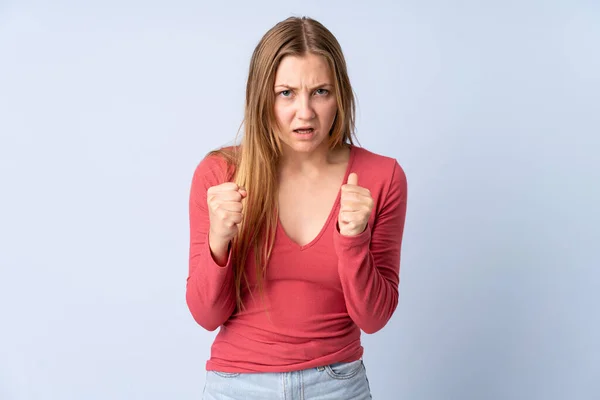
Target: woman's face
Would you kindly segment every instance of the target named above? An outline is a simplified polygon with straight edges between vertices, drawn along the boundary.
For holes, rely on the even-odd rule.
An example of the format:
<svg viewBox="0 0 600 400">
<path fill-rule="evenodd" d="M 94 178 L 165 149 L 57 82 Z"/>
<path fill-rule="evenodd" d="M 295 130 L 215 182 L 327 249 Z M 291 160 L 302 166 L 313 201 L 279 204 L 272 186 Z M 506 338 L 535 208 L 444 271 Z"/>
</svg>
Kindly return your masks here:
<svg viewBox="0 0 600 400">
<path fill-rule="evenodd" d="M 278 134 L 284 145 L 293 151 L 307 153 L 312 152 L 319 148 L 327 148 L 329 135 L 337 110 L 337 104 L 332 73 L 325 58 L 319 55 L 309 54 L 303 57 L 287 56 L 283 58 L 276 73 L 274 90 L 275 94 L 274 111 L 278 127 Z"/>
</svg>

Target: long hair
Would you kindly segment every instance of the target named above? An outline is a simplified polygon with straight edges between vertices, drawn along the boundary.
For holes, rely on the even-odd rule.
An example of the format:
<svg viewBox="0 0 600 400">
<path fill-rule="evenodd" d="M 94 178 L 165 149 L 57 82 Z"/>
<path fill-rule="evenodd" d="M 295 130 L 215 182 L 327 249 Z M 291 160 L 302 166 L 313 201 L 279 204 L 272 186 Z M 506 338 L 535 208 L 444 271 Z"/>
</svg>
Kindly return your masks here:
<svg viewBox="0 0 600 400">
<path fill-rule="evenodd" d="M 250 249 L 254 250 L 256 270 L 256 284 L 262 296 L 267 266 L 273 248 L 278 220 L 278 208 L 277 193 L 278 187 L 277 172 L 279 159 L 282 153 L 282 144 L 276 132 L 276 121 L 274 113 L 274 86 L 277 69 L 282 59 L 287 56 L 304 56 L 310 53 L 322 56 L 326 59 L 334 77 L 334 85 L 337 102 L 337 112 L 329 136 L 329 148 L 333 149 L 348 144 L 352 145 L 355 132 L 355 100 L 341 47 L 334 35 L 318 21 L 307 17 L 290 17 L 278 23 L 263 36 L 252 54 L 247 82 L 242 141 L 240 145 L 212 151 L 209 155 L 221 155 L 234 169 L 234 182 L 247 190 L 248 195 L 243 201 L 243 219 L 237 236 L 233 239 L 231 249 L 236 295 L 237 310 L 243 309 L 242 292 L 244 282 L 252 295 L 246 268 L 247 259 Z"/>
</svg>

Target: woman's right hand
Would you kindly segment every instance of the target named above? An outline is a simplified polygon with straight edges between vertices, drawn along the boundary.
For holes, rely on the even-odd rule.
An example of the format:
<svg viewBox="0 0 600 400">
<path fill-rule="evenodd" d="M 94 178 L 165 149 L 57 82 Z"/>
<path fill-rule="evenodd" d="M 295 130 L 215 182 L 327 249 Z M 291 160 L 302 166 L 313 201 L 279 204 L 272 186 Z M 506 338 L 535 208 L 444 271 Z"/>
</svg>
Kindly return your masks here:
<svg viewBox="0 0 600 400">
<path fill-rule="evenodd" d="M 210 187 L 207 192 L 207 200 L 209 211 L 210 228 L 209 237 L 211 250 L 216 257 L 220 260 L 227 257 L 229 243 L 237 234 L 239 230 L 239 225 L 242 221 L 243 213 L 242 199 L 248 196 L 245 189 L 232 182 L 227 182 L 216 186 Z"/>
</svg>

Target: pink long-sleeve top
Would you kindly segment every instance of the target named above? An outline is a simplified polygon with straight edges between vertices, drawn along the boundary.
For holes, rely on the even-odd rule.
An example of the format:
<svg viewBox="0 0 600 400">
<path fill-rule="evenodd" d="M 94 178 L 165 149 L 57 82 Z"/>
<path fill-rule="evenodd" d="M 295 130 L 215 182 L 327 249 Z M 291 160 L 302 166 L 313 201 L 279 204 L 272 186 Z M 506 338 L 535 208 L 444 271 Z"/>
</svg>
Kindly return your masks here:
<svg viewBox="0 0 600 400">
<path fill-rule="evenodd" d="M 200 162 L 193 174 L 190 197 L 190 237 L 189 274 L 187 279 L 186 300 L 192 315 L 198 324 L 210 331 L 220 328 L 212 346 L 206 369 L 227 372 L 285 372 L 360 359 L 362 355 L 361 332 L 374 333 L 385 326 L 397 308 L 401 249 L 407 202 L 407 183 L 404 171 L 395 159 L 373 153 L 363 148 L 352 146 L 344 182 L 352 171 L 358 173 L 359 185 L 369 189 L 375 203 L 367 228 L 363 233 L 353 237 L 342 236 L 337 227 L 340 193 L 325 224 L 316 238 L 302 247 L 292 241 L 278 222 L 274 248 L 267 269 L 266 285 L 263 298 L 256 292 L 252 297 L 247 290 L 243 297 L 245 309 L 235 313 L 235 294 L 231 256 L 225 266 L 219 266 L 212 257 L 208 242 L 209 220 L 206 196 L 208 188 L 230 180 L 231 171 L 220 157 L 210 155 Z M 249 279 L 254 276 L 254 257 L 251 251 L 246 266 L 250 272 Z"/>
</svg>

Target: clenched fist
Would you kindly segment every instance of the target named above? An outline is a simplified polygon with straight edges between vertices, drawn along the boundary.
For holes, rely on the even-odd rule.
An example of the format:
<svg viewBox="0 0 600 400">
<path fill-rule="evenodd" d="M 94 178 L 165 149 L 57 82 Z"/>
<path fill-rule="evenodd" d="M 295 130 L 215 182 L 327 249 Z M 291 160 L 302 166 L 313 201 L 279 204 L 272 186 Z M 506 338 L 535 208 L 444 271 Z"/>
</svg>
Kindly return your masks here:
<svg viewBox="0 0 600 400">
<path fill-rule="evenodd" d="M 344 236 L 355 236 L 361 234 L 365 230 L 373 209 L 374 203 L 369 190 L 358 186 L 358 177 L 356 173 L 351 173 L 348 177 L 347 184 L 343 185 L 341 189 L 340 210 L 338 218 L 339 231 Z"/>
<path fill-rule="evenodd" d="M 243 210 L 242 199 L 248 196 L 245 189 L 232 182 L 227 182 L 216 186 L 210 187 L 207 192 L 207 201 L 209 214 L 210 226 L 209 237 L 211 250 L 217 258 L 222 259 L 227 251 L 230 241 L 237 235 L 243 216 Z"/>
</svg>

